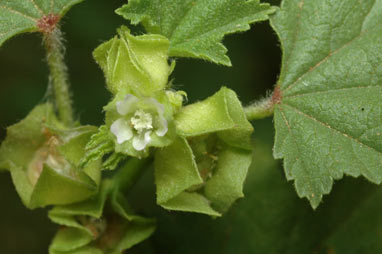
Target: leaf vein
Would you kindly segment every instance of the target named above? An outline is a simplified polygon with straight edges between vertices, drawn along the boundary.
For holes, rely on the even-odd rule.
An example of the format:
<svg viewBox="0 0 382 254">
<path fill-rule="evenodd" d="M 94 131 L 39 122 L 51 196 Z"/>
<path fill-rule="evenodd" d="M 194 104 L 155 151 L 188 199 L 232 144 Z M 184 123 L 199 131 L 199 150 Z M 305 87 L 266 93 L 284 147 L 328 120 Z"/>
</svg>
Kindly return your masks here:
<svg viewBox="0 0 382 254">
<path fill-rule="evenodd" d="M 36 4 L 34 0 L 29 0 L 34 6 L 36 10 L 40 12 L 40 14 L 44 15 L 45 14 L 40 7 Z"/>
<path fill-rule="evenodd" d="M 345 48 L 351 44 L 355 41 L 360 38 L 366 33 L 373 30 L 373 29 L 367 30 L 363 30 L 363 25 L 360 32 L 361 33 L 350 40 L 350 41 L 346 43 L 341 47 L 334 51 L 329 53 L 329 55 L 324 58 L 320 61 L 314 66 L 304 73 L 291 84 L 286 88 L 283 90 L 286 91 L 290 89 L 294 86 L 305 76 L 313 71 L 318 67 L 329 59 L 334 55 L 341 51 L 341 50 Z M 364 22 L 370 14 L 372 10 L 375 7 L 371 7 L 369 11 L 364 18 L 363 23 L 364 25 Z M 375 25 L 374 30 L 376 27 L 380 27 Z M 295 45 L 295 40 L 293 41 L 294 45 Z M 293 47 L 291 51 L 293 51 L 294 47 Z M 375 4 L 375 0 L 373 5 L 374 6 Z"/>
<path fill-rule="evenodd" d="M 185 20 L 188 16 L 188 15 L 190 12 L 195 6 L 193 6 L 187 10 L 184 14 L 180 21 L 179 20 L 177 27 L 176 25 L 175 29 L 173 29 L 169 35 L 168 39 L 169 38 L 172 38 L 173 34 L 178 30 L 178 28 L 182 26 L 182 25 L 185 21 Z M 162 28 L 161 26 L 161 29 L 163 32 Z"/>
<path fill-rule="evenodd" d="M 118 65 L 119 65 L 121 49 L 122 47 L 126 47 L 127 46 L 123 43 L 119 43 L 118 48 L 117 54 L 115 60 L 115 62 L 113 66 L 112 76 L 113 80 L 116 76 L 117 70 Z M 110 57 L 110 52 L 109 55 Z M 110 50 L 111 52 L 111 49 Z"/>
<path fill-rule="evenodd" d="M 302 96 L 317 94 L 319 94 L 331 92 L 346 91 L 346 90 L 359 89 L 377 88 L 381 88 L 380 87 L 379 85 L 375 85 L 373 86 L 363 86 L 351 87 L 347 87 L 335 89 L 331 89 L 319 91 L 309 92 L 298 94 L 296 94 L 288 96 L 289 95 L 284 96 L 284 98 L 289 98 L 289 99 Z"/>
<path fill-rule="evenodd" d="M 347 138 L 359 144 L 368 148 L 369 149 L 373 150 L 378 153 L 382 155 L 382 152 L 377 150 L 377 149 L 366 144 L 362 142 L 356 138 L 341 131 L 335 128 L 334 128 L 327 123 L 321 121 L 314 117 L 303 112 L 298 109 L 297 108 L 285 103 L 282 104 L 288 107 L 289 107 L 297 113 L 309 119 L 314 121 L 331 130 L 337 133 L 342 135 Z"/>
<path fill-rule="evenodd" d="M 364 18 L 362 26 L 362 31 L 363 29 L 363 28 L 365 21 L 371 13 L 376 3 L 376 0 L 374 0 L 373 7 L 370 8 L 368 12 Z M 360 4 L 361 6 L 361 3 Z"/>
<path fill-rule="evenodd" d="M 210 33 L 211 34 L 219 33 L 218 39 L 220 40 L 226 35 L 234 33 L 239 30 L 236 28 L 235 30 L 235 28 L 228 30 L 224 27 L 230 27 L 234 24 L 239 23 L 236 21 L 240 20 L 240 21 L 244 20 L 245 23 L 243 27 L 241 25 L 240 30 L 240 31 L 244 31 L 249 29 L 250 28 L 249 24 L 253 22 L 264 20 L 260 17 L 252 21 L 248 19 L 248 18 L 253 15 L 246 15 L 246 16 L 233 19 L 230 19 L 230 22 L 224 23 L 219 27 L 215 27 L 206 31 L 197 34 L 196 36 L 191 34 L 191 36 L 189 37 L 182 37 L 182 41 L 176 44 L 176 40 L 173 40 L 173 44 L 180 45 L 185 44 L 190 42 L 188 41 L 193 41 L 197 39 L 195 38 L 199 38 L 202 40 L 206 38 L 207 37 L 211 37 Z M 258 15 L 262 13 L 262 12 L 266 12 L 269 10 L 264 10 L 255 14 Z M 174 30 L 178 30 L 177 29 L 182 26 L 180 25 Z M 177 31 L 175 31 L 171 34 L 173 34 Z M 245 29 L 242 28 L 245 27 Z"/>
<path fill-rule="evenodd" d="M 3 5 L 0 5 L 0 9 L 1 8 L 10 12 L 12 12 L 23 17 L 27 19 L 29 19 L 36 22 L 38 21 L 37 19 L 31 16 L 29 16 L 25 14 L 23 14 L 23 13 L 8 7 Z"/>
<path fill-rule="evenodd" d="M 312 72 L 316 69 L 322 64 L 329 60 L 333 55 L 335 55 L 345 48 L 350 45 L 356 40 L 362 37 L 366 32 L 371 31 L 369 30 L 367 31 L 365 31 L 360 34 L 352 39 L 341 47 L 334 51 L 329 53 L 329 55 L 324 58 L 317 63 L 313 67 L 309 68 L 309 70 L 304 73 L 285 89 L 284 88 L 284 92 L 289 90 L 293 87 L 298 84 L 299 81 L 307 75 Z"/>
</svg>

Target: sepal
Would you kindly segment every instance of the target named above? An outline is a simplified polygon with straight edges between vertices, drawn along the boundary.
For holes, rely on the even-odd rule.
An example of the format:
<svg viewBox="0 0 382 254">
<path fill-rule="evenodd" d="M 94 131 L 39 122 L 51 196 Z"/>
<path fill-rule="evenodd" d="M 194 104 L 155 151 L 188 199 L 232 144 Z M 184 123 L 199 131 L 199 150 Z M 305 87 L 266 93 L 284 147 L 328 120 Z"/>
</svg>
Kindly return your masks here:
<svg viewBox="0 0 382 254">
<path fill-rule="evenodd" d="M 118 31 L 119 36 L 114 38 L 109 41 L 102 44 L 94 51 L 93 56 L 102 69 L 106 79 L 108 89 L 114 94 L 121 93 L 125 94 L 130 93 L 142 96 L 150 96 L 154 93 L 165 89 L 167 85 L 169 76 L 173 68 L 168 62 L 168 54 L 169 42 L 164 36 L 153 34 L 149 34 L 138 36 L 132 36 L 128 28 L 123 26 Z"/>
<path fill-rule="evenodd" d="M 97 192 L 100 179 L 100 161 L 94 161 L 88 165 L 85 169 L 80 169 L 79 164 L 81 158 L 85 152 L 85 146 L 89 138 L 97 129 L 90 126 L 82 126 L 70 129 L 64 128 L 55 116 L 53 106 L 48 103 L 35 107 L 32 111 L 25 119 L 7 129 L 7 136 L 0 148 L 1 157 L 5 158 L 2 164 L 7 167 L 11 174 L 12 179 L 17 191 L 25 205 L 29 208 L 43 207 L 48 205 L 57 204 L 66 204 L 80 201 L 85 199 Z"/>
<path fill-rule="evenodd" d="M 241 104 L 235 92 L 223 86 L 217 93 L 203 101 L 189 105 L 181 109 L 175 117 L 175 121 L 178 134 L 185 137 L 190 137 L 213 133 L 217 133 L 220 139 L 224 140 L 228 144 L 235 147 L 250 150 L 252 149 L 251 138 L 251 133 L 253 132 L 253 128 L 246 118 Z"/>
<path fill-rule="evenodd" d="M 227 211 L 232 204 L 239 198 L 243 197 L 243 185 L 247 172 L 252 160 L 252 152 L 251 135 L 253 129 L 250 123 L 246 120 L 242 106 L 235 93 L 231 90 L 223 87 L 219 92 L 203 101 L 182 108 L 175 116 L 175 120 L 178 137 L 171 145 L 158 150 L 155 155 L 155 178 L 157 189 L 157 203 L 166 209 L 201 213 L 213 216 L 218 216 Z"/>
<path fill-rule="evenodd" d="M 101 125 L 103 126 L 100 126 L 97 132 L 91 136 L 89 142 L 87 143 L 85 148 L 86 152 L 83 158 L 80 163 L 81 167 L 85 167 L 90 163 L 94 161 L 101 160 L 105 154 L 112 153 L 112 155 L 110 155 L 114 157 L 113 150 L 114 152 L 114 144 L 112 140 L 111 134 L 105 125 Z M 107 169 L 115 169 L 111 167 L 110 167 Z M 105 168 L 105 165 L 103 165 L 103 168 Z"/>
<path fill-rule="evenodd" d="M 93 253 L 108 254 L 121 253 L 149 237 L 155 231 L 155 220 L 146 218 L 133 214 L 122 194 L 117 190 L 111 181 L 105 180 L 102 185 L 99 194 L 88 200 L 75 204 L 55 207 L 49 213 L 49 218 L 54 222 L 62 226 L 57 233 L 53 240 L 49 250 L 50 254 L 66 254 Z"/>
<path fill-rule="evenodd" d="M 155 180 L 157 188 L 157 203 L 163 207 L 170 210 L 193 212 L 201 213 L 213 216 L 218 216 L 227 211 L 232 204 L 239 198 L 243 197 L 242 189 L 247 172 L 252 160 L 252 152 L 247 150 L 235 148 L 226 144 L 219 139 L 217 135 L 212 134 L 189 139 L 179 138 L 171 145 L 157 151 L 155 158 Z"/>
</svg>

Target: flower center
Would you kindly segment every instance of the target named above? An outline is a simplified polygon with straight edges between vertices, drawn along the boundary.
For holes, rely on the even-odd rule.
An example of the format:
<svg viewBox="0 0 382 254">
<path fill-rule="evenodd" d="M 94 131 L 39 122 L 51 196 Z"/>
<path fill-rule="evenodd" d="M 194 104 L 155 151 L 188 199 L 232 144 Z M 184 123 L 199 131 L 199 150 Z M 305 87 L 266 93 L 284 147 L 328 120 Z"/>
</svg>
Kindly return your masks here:
<svg viewBox="0 0 382 254">
<path fill-rule="evenodd" d="M 134 115 L 131 119 L 131 123 L 134 129 L 140 134 L 145 131 L 153 129 L 153 125 L 152 124 L 153 122 L 151 114 L 149 113 L 144 112 L 142 109 L 140 109 L 136 111 Z"/>
</svg>

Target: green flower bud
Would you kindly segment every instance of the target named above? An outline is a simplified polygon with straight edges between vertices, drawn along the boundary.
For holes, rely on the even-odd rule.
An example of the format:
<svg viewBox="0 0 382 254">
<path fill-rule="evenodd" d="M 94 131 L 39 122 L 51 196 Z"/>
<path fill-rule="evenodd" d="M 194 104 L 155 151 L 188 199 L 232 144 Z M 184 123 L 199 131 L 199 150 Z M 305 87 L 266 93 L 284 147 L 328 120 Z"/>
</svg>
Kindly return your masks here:
<svg viewBox="0 0 382 254">
<path fill-rule="evenodd" d="M 182 105 L 183 107 L 183 102 L 186 97 L 187 100 L 187 94 L 183 91 L 172 91 L 168 90 L 167 92 L 166 90 L 166 94 L 170 103 L 172 104 L 176 112 L 181 109 Z"/>
<path fill-rule="evenodd" d="M 113 254 L 121 253 L 149 237 L 155 231 L 155 220 L 141 217 L 133 214 L 122 194 L 119 193 L 110 180 L 105 180 L 102 185 L 99 194 L 88 200 L 75 204 L 55 207 L 49 213 L 49 218 L 56 223 L 62 225 L 53 240 L 49 250 L 50 254 L 72 254 L 76 253 Z"/>
<path fill-rule="evenodd" d="M 121 27 L 118 31 L 119 37 L 116 37 L 98 47 L 93 54 L 95 59 L 104 72 L 107 84 L 107 88 L 114 94 L 120 93 L 127 94 L 132 93 L 141 96 L 149 97 L 154 93 L 165 89 L 168 83 L 168 78 L 174 67 L 168 64 L 168 54 L 169 42 L 166 37 L 156 34 L 149 34 L 138 36 L 131 35 L 128 27 Z"/>
<path fill-rule="evenodd" d="M 233 91 L 223 87 L 219 92 L 204 101 L 183 107 L 175 117 L 177 133 L 181 136 L 169 146 L 157 151 L 155 157 L 155 174 L 157 189 L 157 203 L 167 209 L 202 213 L 214 216 L 218 216 L 229 208 L 235 200 L 243 196 L 242 188 L 247 172 L 252 160 L 252 148 L 250 136 L 253 131 L 252 125 L 246 119 L 240 102 Z"/>
<path fill-rule="evenodd" d="M 55 116 L 52 104 L 44 104 L 36 107 L 25 119 L 7 129 L 7 136 L 0 149 L 2 163 L 10 172 L 17 191 L 25 205 L 29 208 L 41 207 L 54 204 L 67 204 L 80 201 L 85 199 L 97 192 L 100 179 L 100 161 L 95 161 L 83 169 L 78 168 L 79 162 L 85 151 L 85 146 L 91 136 L 97 129 L 90 126 L 83 126 L 71 129 L 67 129 L 61 125 Z"/>
</svg>

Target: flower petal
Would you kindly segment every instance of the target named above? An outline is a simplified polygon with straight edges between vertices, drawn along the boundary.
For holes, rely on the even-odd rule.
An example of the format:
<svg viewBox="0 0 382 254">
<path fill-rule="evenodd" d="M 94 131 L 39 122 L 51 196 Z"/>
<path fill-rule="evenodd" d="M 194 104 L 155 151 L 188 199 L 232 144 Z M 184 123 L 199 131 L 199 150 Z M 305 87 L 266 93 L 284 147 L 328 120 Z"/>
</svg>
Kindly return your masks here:
<svg viewBox="0 0 382 254">
<path fill-rule="evenodd" d="M 133 147 L 138 151 L 144 150 L 147 145 L 151 140 L 151 131 L 148 131 L 144 133 L 144 134 L 136 136 L 133 139 Z"/>
<path fill-rule="evenodd" d="M 120 115 L 125 115 L 135 110 L 133 106 L 135 104 L 140 100 L 135 96 L 131 94 L 127 94 L 124 99 L 125 100 L 118 101 L 116 104 L 117 110 Z"/>
<path fill-rule="evenodd" d="M 156 109 L 159 115 L 162 115 L 164 112 L 164 106 L 155 99 L 153 98 L 147 98 L 146 101 L 147 104 L 149 104 L 153 105 Z"/>
<path fill-rule="evenodd" d="M 161 115 L 159 115 L 156 119 L 157 124 L 155 133 L 156 133 L 157 136 L 161 137 L 165 135 L 167 133 L 168 129 L 168 124 L 166 119 Z"/>
<path fill-rule="evenodd" d="M 132 138 L 133 134 L 132 130 L 130 126 L 126 120 L 122 118 L 120 118 L 114 122 L 111 126 L 110 129 L 113 134 L 117 137 L 117 141 L 119 145 L 120 144 Z"/>
</svg>

